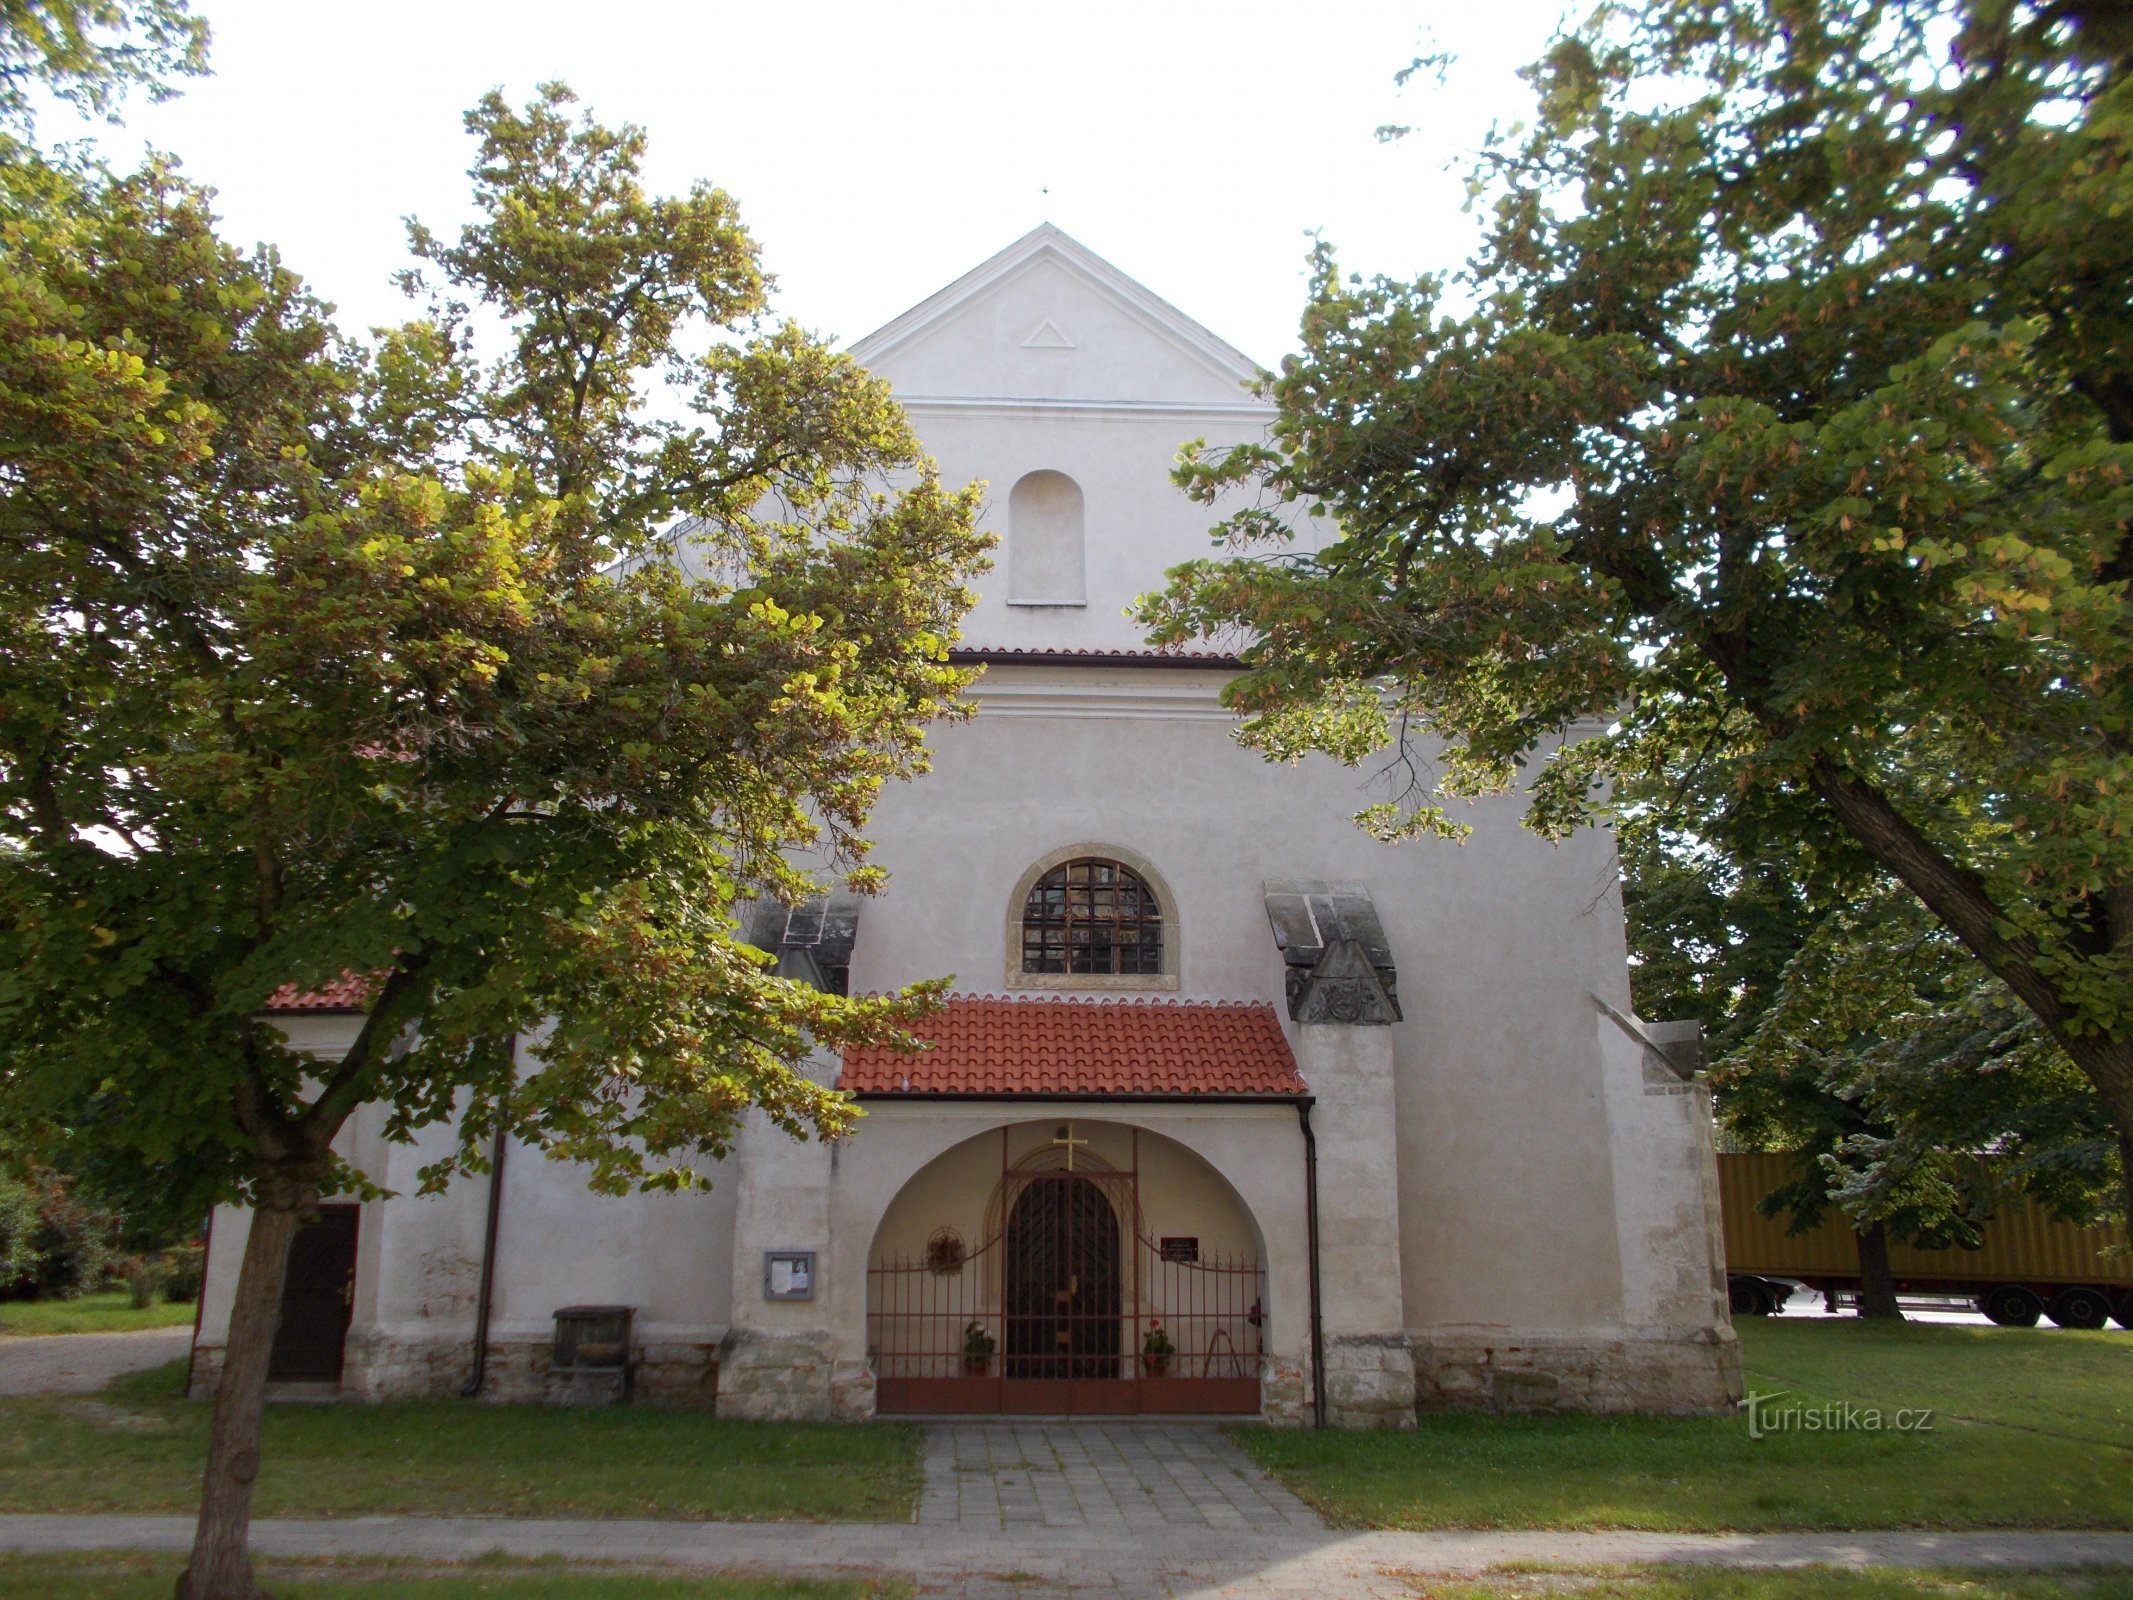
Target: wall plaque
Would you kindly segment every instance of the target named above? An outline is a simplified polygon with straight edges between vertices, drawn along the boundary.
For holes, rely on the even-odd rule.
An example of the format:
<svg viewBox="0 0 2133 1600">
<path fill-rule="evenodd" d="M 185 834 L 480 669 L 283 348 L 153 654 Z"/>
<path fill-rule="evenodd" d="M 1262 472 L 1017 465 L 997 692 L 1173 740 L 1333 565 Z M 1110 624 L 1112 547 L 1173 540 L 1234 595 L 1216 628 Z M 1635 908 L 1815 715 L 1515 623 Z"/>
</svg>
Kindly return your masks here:
<svg viewBox="0 0 2133 1600">
<path fill-rule="evenodd" d="M 771 1250 L 765 1252 L 764 1295 L 767 1300 L 811 1300 L 814 1296 L 815 1266 L 815 1252 L 811 1250 Z"/>
</svg>

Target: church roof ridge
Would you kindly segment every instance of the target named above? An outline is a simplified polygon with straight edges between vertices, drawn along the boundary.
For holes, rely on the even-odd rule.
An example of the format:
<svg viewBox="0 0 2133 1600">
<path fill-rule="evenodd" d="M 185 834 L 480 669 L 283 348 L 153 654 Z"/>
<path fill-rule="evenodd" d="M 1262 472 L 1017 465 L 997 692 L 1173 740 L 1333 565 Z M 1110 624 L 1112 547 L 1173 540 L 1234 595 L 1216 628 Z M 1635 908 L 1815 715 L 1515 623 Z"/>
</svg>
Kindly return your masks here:
<svg viewBox="0 0 2133 1600">
<path fill-rule="evenodd" d="M 1240 658 L 1230 653 L 1172 648 L 1159 649 L 998 646 L 958 644 L 949 651 L 951 662 L 990 664 L 1031 663 L 1073 665 L 1168 666 L 1241 670 L 1244 664 Z"/>
<path fill-rule="evenodd" d="M 911 341 L 973 299 L 1046 255 L 1076 272 L 1116 300 L 1146 324 L 1197 356 L 1203 363 L 1243 385 L 1251 385 L 1265 368 L 1207 327 L 1047 220 L 904 312 L 851 343 L 846 353 L 866 365 Z"/>
</svg>

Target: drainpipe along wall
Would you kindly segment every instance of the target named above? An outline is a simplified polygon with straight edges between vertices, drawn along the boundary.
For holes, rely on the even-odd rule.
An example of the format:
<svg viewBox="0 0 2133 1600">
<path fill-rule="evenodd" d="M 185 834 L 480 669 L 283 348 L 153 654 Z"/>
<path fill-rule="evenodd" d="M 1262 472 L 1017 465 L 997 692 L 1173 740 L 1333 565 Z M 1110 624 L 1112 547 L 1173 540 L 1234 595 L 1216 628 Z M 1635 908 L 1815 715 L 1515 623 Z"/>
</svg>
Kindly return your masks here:
<svg viewBox="0 0 2133 1600">
<path fill-rule="evenodd" d="M 1313 1419 L 1315 1427 L 1323 1429 L 1326 1420 L 1323 1331 L 1321 1305 L 1317 1146 L 1310 1118 L 1313 1101 L 1307 1099 L 1296 1102 L 1305 1150 L 1309 1308 Z"/>
</svg>

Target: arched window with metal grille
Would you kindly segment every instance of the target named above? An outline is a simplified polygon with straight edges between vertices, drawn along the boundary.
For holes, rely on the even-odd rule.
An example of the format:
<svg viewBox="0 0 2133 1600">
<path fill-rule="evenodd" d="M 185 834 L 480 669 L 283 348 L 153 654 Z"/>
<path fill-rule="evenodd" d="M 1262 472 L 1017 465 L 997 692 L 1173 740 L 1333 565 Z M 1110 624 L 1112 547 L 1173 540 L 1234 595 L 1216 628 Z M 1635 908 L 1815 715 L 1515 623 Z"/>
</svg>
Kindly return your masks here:
<svg viewBox="0 0 2133 1600">
<path fill-rule="evenodd" d="M 1063 863 L 1042 875 L 1031 888 L 1022 912 L 1022 969 L 1025 973 L 1103 976 L 1155 975 L 1162 972 L 1163 913 L 1157 897 L 1141 876 L 1118 860 L 1083 856 Z"/>
</svg>

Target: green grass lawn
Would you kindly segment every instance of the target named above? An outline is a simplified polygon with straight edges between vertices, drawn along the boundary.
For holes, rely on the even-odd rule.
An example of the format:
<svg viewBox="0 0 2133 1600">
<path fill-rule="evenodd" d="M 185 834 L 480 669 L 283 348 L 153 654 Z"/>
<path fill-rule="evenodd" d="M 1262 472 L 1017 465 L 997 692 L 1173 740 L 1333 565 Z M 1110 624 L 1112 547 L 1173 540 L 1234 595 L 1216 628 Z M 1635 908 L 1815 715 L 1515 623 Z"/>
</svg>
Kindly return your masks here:
<svg viewBox="0 0 2133 1600">
<path fill-rule="evenodd" d="M 259 1571 L 277 1600 L 906 1600 L 910 1587 L 894 1580 L 848 1579 L 813 1581 L 715 1575 L 661 1576 L 627 1572 L 570 1569 L 557 1565 L 481 1561 L 466 1569 L 445 1572 L 343 1563 L 260 1563 Z M 0 1600 L 165 1600 L 183 1560 L 170 1556 L 97 1555 L 54 1557 L 8 1557 L 0 1569 Z"/>
<path fill-rule="evenodd" d="M 1498 1527 L 1726 1530 L 2008 1527 L 2133 1528 L 2133 1335 L 2111 1332 L 1744 1319 L 1740 1329 L 1749 1389 L 1794 1400 L 1936 1410 L 1931 1432 L 1789 1432 L 1751 1440 L 1746 1418 L 1430 1415 L 1408 1435 L 1238 1429 L 1244 1447 L 1339 1527 Z"/>
<path fill-rule="evenodd" d="M 655 1516 L 725 1520 L 907 1520 L 921 1482 L 915 1427 L 756 1424 L 644 1407 L 587 1410 L 446 1400 L 375 1405 L 273 1406 L 268 1409 L 254 1510 L 258 1515 L 491 1514 L 530 1516 Z M 205 1449 L 209 1407 L 178 1398 L 183 1362 L 122 1380 L 95 1400 L 46 1397 L 0 1401 L 0 1511 L 193 1511 Z"/>
<path fill-rule="evenodd" d="M 113 1291 L 67 1300 L 0 1302 L 0 1335 L 43 1335 L 131 1331 L 176 1326 L 192 1327 L 195 1316 L 195 1306 L 157 1301 L 144 1308 L 134 1308 L 126 1291 Z"/>
</svg>

